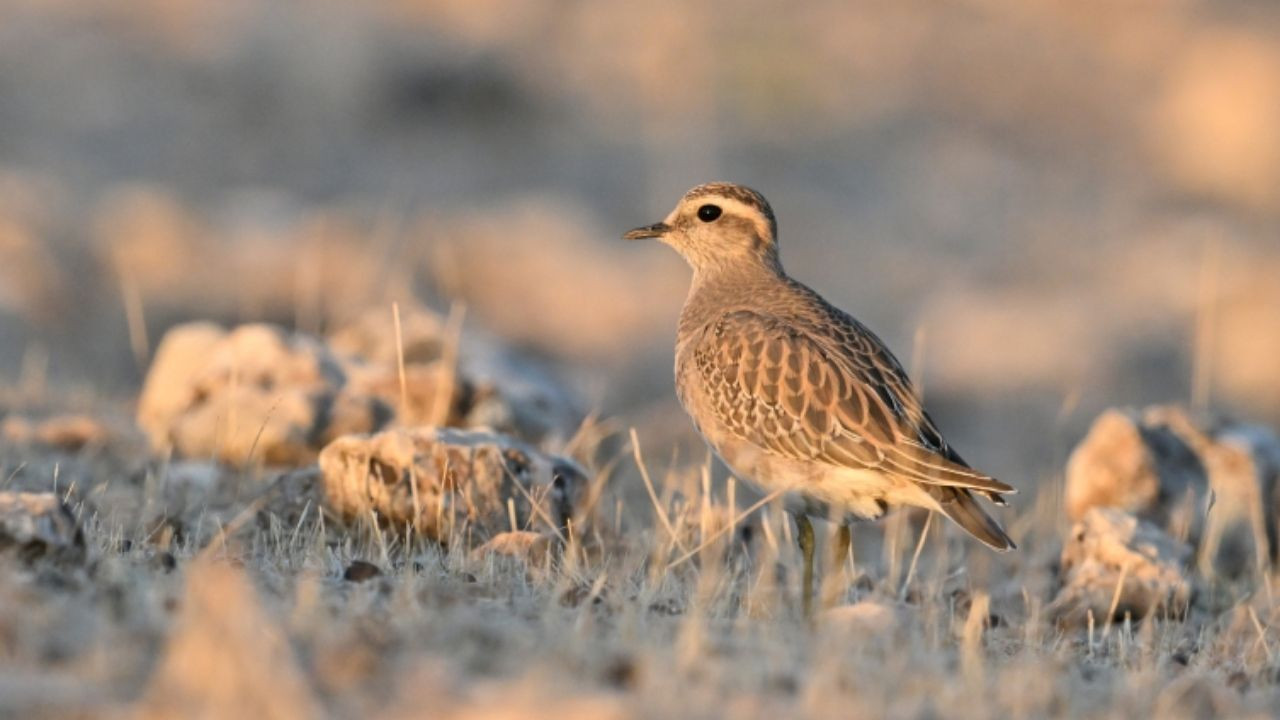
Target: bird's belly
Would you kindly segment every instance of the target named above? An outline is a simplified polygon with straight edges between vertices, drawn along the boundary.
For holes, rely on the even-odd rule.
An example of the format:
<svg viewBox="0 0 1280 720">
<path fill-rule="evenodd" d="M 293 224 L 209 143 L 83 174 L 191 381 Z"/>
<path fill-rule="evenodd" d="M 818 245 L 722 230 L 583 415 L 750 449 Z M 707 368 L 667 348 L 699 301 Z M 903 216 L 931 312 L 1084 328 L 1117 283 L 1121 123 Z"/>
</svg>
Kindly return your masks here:
<svg viewBox="0 0 1280 720">
<path fill-rule="evenodd" d="M 736 476 L 752 484 L 766 494 L 782 492 L 787 510 L 842 521 L 850 519 L 873 519 L 882 516 L 890 505 L 912 505 L 933 509 L 936 505 L 926 492 L 913 482 L 871 470 L 852 469 L 815 461 L 800 461 L 776 455 L 740 439 L 708 437 L 720 456 Z"/>
</svg>

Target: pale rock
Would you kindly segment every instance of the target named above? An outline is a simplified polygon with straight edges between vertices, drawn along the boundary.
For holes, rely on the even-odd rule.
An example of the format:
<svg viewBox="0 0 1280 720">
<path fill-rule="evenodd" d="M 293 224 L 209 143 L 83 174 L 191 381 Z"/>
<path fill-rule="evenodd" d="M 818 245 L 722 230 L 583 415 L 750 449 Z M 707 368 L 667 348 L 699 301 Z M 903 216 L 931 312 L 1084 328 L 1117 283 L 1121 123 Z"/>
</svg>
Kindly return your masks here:
<svg viewBox="0 0 1280 720">
<path fill-rule="evenodd" d="M 1202 500 L 1206 484 L 1203 465 L 1192 448 L 1165 423 L 1147 423 L 1134 412 L 1109 409 L 1097 418 L 1086 436 L 1071 453 L 1066 468 L 1066 510 L 1070 520 L 1079 521 L 1092 507 L 1114 507 L 1136 514 L 1162 527 L 1193 517 L 1196 504 Z"/>
<path fill-rule="evenodd" d="M 376 398 L 387 408 L 392 409 L 399 424 L 408 426 L 427 425 L 464 426 L 467 422 L 466 407 L 472 394 L 470 383 L 439 360 L 426 364 L 405 365 L 403 380 L 396 365 L 372 365 L 361 363 L 348 363 L 351 395 Z"/>
<path fill-rule="evenodd" d="M 1061 589 L 1047 611 L 1062 625 L 1079 626 L 1085 625 L 1091 612 L 1096 624 L 1123 620 L 1126 614 L 1136 620 L 1152 612 L 1176 615 L 1184 611 L 1190 602 L 1192 587 L 1188 566 L 1192 552 L 1190 546 L 1170 536 L 1151 523 L 1116 508 L 1092 508 L 1073 527 L 1061 555 Z"/>
<path fill-rule="evenodd" d="M 402 527 L 415 524 L 417 533 L 441 542 L 449 540 L 451 530 L 465 528 L 478 541 L 511 529 L 510 503 L 517 527 L 551 531 L 566 529 L 586 494 L 586 475 L 572 461 L 540 452 L 515 438 L 489 432 L 434 428 L 392 429 L 372 435 L 351 435 L 334 440 L 319 455 L 325 505 L 334 513 L 350 521 L 365 521 L 374 513 L 380 522 Z"/>
<path fill-rule="evenodd" d="M 329 334 L 327 340 L 331 348 L 341 356 L 360 358 L 370 363 L 394 367 L 399 361 L 403 349 L 403 360 L 406 365 L 430 363 L 440 359 L 444 352 L 444 324 L 438 315 L 417 305 L 407 304 L 400 306 L 400 344 L 396 339 L 395 315 L 391 306 L 377 307 L 364 311 Z"/>
<path fill-rule="evenodd" d="M 556 378 L 479 330 L 469 330 L 464 337 L 450 337 L 446 322 L 433 312 L 413 303 L 400 307 L 400 336 L 403 349 L 404 389 L 402 394 L 394 317 L 390 308 L 373 308 L 329 335 L 327 340 L 343 362 L 353 386 L 395 407 L 400 425 L 445 425 L 455 427 L 487 428 L 514 435 L 535 444 L 566 441 L 577 428 L 581 417 L 576 400 Z"/>
<path fill-rule="evenodd" d="M 365 432 L 379 429 L 392 414 L 376 397 L 345 395 L 346 373 L 331 352 L 317 340 L 267 325 L 245 325 L 228 332 L 205 322 L 175 327 L 162 339 L 139 400 L 138 420 L 157 450 L 172 448 L 178 457 L 215 459 L 235 466 L 258 462 L 274 465 L 299 466 L 313 461 L 322 442 L 342 432 Z"/>
<path fill-rule="evenodd" d="M 370 309 L 328 335 L 328 343 L 341 360 L 355 392 L 378 398 L 395 411 L 398 424 L 463 426 L 466 402 L 472 392 L 469 381 L 453 362 L 446 358 L 446 343 L 444 323 L 435 313 L 415 305 L 405 305 L 400 311 L 399 344 L 394 314 L 390 307 Z"/>
<path fill-rule="evenodd" d="M 137 416 L 154 449 L 184 458 L 214 459 L 235 466 L 260 463 L 275 466 L 299 467 L 314 462 L 321 447 L 345 435 L 375 432 L 391 426 L 487 427 L 532 441 L 564 439 L 576 428 L 577 414 L 560 385 L 512 360 L 497 346 L 464 363 L 445 351 L 438 318 L 425 310 L 410 308 L 401 315 L 405 362 L 402 374 L 391 312 L 370 313 L 332 336 L 333 348 L 316 338 L 264 324 L 245 325 L 227 331 L 204 322 L 174 327 L 162 340 L 140 396 Z"/>
<path fill-rule="evenodd" d="M 1141 411 L 1108 410 L 1097 418 L 1085 439 L 1074 449 L 1067 464 L 1065 501 L 1069 518 L 1079 520 L 1093 507 L 1112 507 L 1131 512 L 1197 547 L 1198 567 L 1203 574 L 1235 577 L 1251 571 L 1262 571 L 1274 558 L 1276 549 L 1277 479 L 1280 475 L 1280 440 L 1265 427 L 1216 419 L 1196 419 L 1178 406 L 1154 406 Z"/>
<path fill-rule="evenodd" d="M 1280 442 L 1270 431 L 1258 426 L 1234 425 L 1221 432 L 1202 449 L 1212 494 L 1197 552 L 1199 571 L 1206 576 L 1238 577 L 1252 570 L 1259 577 L 1265 577 L 1269 567 L 1276 559 L 1276 520 L 1278 508 L 1277 481 L 1280 476 Z"/>
<path fill-rule="evenodd" d="M 551 546 L 554 536 L 544 533 L 528 531 L 509 531 L 495 535 L 481 546 L 472 551 L 472 560 L 482 560 L 490 555 L 495 556 L 519 559 L 535 565 L 540 564 L 544 561 Z"/>
<path fill-rule="evenodd" d="M 166 447 L 170 445 L 169 431 L 174 419 L 186 412 L 196 401 L 193 380 L 203 369 L 211 353 L 228 333 L 214 323 L 193 322 L 174 327 L 166 333 L 157 347 L 139 396 L 137 416 L 139 423 L 155 447 Z"/>
<path fill-rule="evenodd" d="M 6 417 L 0 424 L 0 440 L 17 445 L 27 445 L 36 444 L 55 449 L 71 452 L 77 452 L 88 447 L 103 445 L 111 435 L 101 422 L 85 415 L 57 415 L 40 420 L 36 420 L 15 416 Z"/>
</svg>

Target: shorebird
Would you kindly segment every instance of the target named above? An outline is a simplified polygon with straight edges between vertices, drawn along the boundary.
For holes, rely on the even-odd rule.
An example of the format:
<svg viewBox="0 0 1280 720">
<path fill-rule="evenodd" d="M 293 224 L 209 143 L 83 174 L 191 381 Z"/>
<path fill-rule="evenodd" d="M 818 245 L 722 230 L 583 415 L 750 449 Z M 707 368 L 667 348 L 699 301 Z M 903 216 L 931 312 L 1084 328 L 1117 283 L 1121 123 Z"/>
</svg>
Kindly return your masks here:
<svg viewBox="0 0 1280 720">
<path fill-rule="evenodd" d="M 813 592 L 814 536 L 810 516 L 840 523 L 837 552 L 847 554 L 851 521 L 881 518 L 891 506 L 915 506 L 942 513 L 985 544 L 1001 552 L 1015 548 L 1013 541 L 976 501 L 976 493 L 1002 506 L 1012 487 L 970 467 L 946 441 L 928 415 L 903 368 L 883 342 L 864 325 L 785 273 L 779 258 L 776 219 L 763 195 L 741 185 L 718 182 L 691 188 L 663 221 L 631 230 L 622 236 L 627 240 L 656 239 L 674 248 L 693 269 L 692 285 L 679 319 L 675 353 L 676 395 L 700 433 L 735 475 L 767 493 L 780 492 L 795 521 L 804 564 L 802 597 L 805 615 L 811 612 Z"/>
</svg>

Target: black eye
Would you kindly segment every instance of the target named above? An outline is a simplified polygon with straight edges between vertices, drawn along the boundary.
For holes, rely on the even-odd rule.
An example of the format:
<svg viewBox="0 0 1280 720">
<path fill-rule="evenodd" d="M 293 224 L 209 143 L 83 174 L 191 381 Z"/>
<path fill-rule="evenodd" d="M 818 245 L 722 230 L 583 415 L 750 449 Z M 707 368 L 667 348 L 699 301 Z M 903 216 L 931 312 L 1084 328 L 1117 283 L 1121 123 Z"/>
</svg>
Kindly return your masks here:
<svg viewBox="0 0 1280 720">
<path fill-rule="evenodd" d="M 709 223 L 715 221 L 722 214 L 722 210 L 719 206 L 712 204 L 705 204 L 698 209 L 697 214 L 700 220 Z"/>
</svg>

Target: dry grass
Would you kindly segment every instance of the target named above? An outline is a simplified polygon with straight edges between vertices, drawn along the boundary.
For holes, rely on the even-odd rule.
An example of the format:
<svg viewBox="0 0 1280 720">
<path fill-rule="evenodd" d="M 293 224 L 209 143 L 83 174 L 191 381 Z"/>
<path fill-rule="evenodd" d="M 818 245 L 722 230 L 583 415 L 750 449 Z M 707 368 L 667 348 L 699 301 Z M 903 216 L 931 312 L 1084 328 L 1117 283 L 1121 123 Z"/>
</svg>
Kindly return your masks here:
<svg viewBox="0 0 1280 720">
<path fill-rule="evenodd" d="M 1042 612 L 1053 592 L 1054 503 L 1028 502 L 1033 509 L 1010 520 L 1022 549 L 1008 556 L 992 556 L 937 525 L 890 522 L 899 542 L 870 527 L 860 531 L 853 557 L 828 570 L 823 597 L 831 608 L 809 624 L 798 613 L 798 561 L 789 520 L 771 504 L 745 521 L 698 472 L 654 477 L 653 503 L 636 507 L 608 488 L 581 537 L 537 562 L 468 553 L 461 535 L 442 545 L 414 541 L 371 523 L 339 528 L 286 483 L 276 499 L 255 501 L 268 481 L 230 472 L 219 481 L 237 486 L 229 502 L 193 507 L 164 525 L 110 519 L 109 503 L 154 505 L 163 482 L 117 477 L 64 490 L 87 529 L 91 560 L 81 567 L 5 560 L 0 569 L 0 637 L 3 641 L 0 713 L 68 718 L 86 715 L 336 717 L 789 716 L 1105 717 L 1175 713 L 1189 717 L 1267 715 L 1280 699 L 1278 611 L 1261 594 L 1228 600 L 1223 613 L 1058 630 Z M 350 567 L 360 560 L 380 571 L 365 579 Z M 22 471 L 25 488 L 40 480 Z"/>
</svg>

